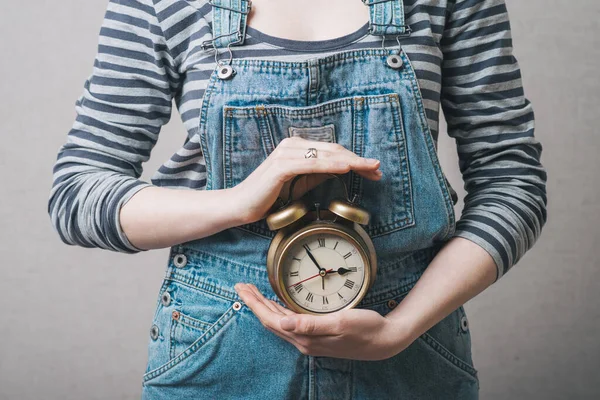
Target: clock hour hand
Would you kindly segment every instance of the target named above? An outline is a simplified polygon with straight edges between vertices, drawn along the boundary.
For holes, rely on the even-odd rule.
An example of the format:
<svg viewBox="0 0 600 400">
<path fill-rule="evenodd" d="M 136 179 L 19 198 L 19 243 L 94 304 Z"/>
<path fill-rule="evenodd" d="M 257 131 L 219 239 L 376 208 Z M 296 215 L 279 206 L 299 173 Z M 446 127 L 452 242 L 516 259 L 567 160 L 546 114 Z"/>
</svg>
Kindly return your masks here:
<svg viewBox="0 0 600 400">
<path fill-rule="evenodd" d="M 349 269 L 343 268 L 345 267 L 341 267 L 336 270 L 331 272 L 337 273 L 336 272 L 341 275 L 343 275 L 349 272 L 357 272 L 357 271 L 356 267 L 350 267 Z"/>
</svg>

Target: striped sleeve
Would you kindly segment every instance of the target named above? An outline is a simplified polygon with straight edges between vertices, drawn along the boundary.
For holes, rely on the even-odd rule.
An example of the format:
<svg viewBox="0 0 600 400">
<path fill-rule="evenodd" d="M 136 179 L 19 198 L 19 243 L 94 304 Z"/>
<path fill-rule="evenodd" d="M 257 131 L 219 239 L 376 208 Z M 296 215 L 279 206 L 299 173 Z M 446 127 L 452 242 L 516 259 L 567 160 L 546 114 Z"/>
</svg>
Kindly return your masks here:
<svg viewBox="0 0 600 400">
<path fill-rule="evenodd" d="M 97 51 L 92 72 L 85 82 L 82 94 L 75 103 L 76 117 L 64 143 L 59 149 L 53 171 L 53 182 L 48 202 L 48 212 L 53 226 L 65 244 L 94 247 L 127 253 L 143 251 L 128 241 L 119 223 L 119 209 L 138 191 L 153 184 L 138 179 L 142 173 L 142 163 L 148 160 L 162 126 L 170 120 L 172 108 L 172 96 L 176 88 L 177 77 L 151 0 L 109 0 L 99 34 Z"/>
<path fill-rule="evenodd" d="M 531 104 L 524 96 L 519 66 L 512 52 L 512 40 L 505 0 L 457 0 L 448 18 L 441 44 L 444 53 L 441 103 L 448 126 L 448 134 L 456 140 L 460 168 L 466 192 L 463 211 L 454 235 L 468 239 L 484 248 L 493 258 L 497 267 L 497 282 L 536 242 L 547 219 L 546 172 L 541 162 L 542 144 L 534 137 L 534 114 Z"/>
</svg>

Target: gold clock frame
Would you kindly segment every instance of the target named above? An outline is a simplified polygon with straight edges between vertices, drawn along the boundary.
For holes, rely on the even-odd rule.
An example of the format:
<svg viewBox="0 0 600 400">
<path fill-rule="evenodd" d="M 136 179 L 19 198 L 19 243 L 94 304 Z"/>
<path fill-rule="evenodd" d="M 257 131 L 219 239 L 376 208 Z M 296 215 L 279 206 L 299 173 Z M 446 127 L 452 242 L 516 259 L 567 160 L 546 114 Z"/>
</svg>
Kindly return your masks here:
<svg viewBox="0 0 600 400">
<path fill-rule="evenodd" d="M 306 214 L 310 220 L 301 219 L 279 230 L 272 240 L 267 256 L 267 268 L 270 284 L 278 296 L 286 305 L 290 309 L 296 312 L 317 315 L 325 315 L 329 313 L 355 307 L 364 297 L 366 293 L 373 285 L 376 277 L 377 263 L 375 249 L 371 240 L 367 233 L 358 223 L 346 220 L 326 209 L 321 209 L 317 219 L 317 211 L 310 211 Z M 360 290 L 353 299 L 344 306 L 334 311 L 322 312 L 311 311 L 299 305 L 292 299 L 287 291 L 283 282 L 283 275 L 277 266 L 281 266 L 284 257 L 291 246 L 308 236 L 331 233 L 347 237 L 358 249 L 365 266 L 363 283 Z M 330 217 L 334 219 L 321 219 L 321 216 Z"/>
</svg>

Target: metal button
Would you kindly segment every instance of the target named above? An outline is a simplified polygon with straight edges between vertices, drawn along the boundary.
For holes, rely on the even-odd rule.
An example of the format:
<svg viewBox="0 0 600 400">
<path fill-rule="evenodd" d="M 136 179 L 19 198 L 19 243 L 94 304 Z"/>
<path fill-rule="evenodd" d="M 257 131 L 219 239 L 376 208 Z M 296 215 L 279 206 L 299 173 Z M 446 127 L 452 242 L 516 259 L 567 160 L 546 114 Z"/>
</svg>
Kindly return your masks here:
<svg viewBox="0 0 600 400">
<path fill-rule="evenodd" d="M 179 268 L 184 268 L 187 263 L 187 258 L 185 254 L 176 254 L 173 261 L 175 266 Z"/>
<path fill-rule="evenodd" d="M 150 331 L 150 335 L 152 339 L 152 340 L 156 340 L 158 338 L 159 334 L 159 329 L 157 325 L 153 324 L 151 327 Z"/>
<path fill-rule="evenodd" d="M 237 301 L 233 304 L 233 309 L 237 311 L 237 310 L 241 309 L 241 303 Z"/>
<path fill-rule="evenodd" d="M 391 68 L 398 69 L 402 68 L 403 64 L 403 62 L 400 56 L 392 54 L 387 57 L 386 61 L 387 63 Z"/>
<path fill-rule="evenodd" d="M 229 65 L 223 65 L 218 67 L 218 77 L 223 80 L 228 79 L 232 76 L 233 72 L 233 68 Z"/>
<path fill-rule="evenodd" d="M 391 309 L 395 308 L 397 305 L 398 304 L 396 300 L 395 300 L 392 299 L 387 302 L 388 307 Z"/>
<path fill-rule="evenodd" d="M 175 311 L 172 312 L 172 318 L 175 320 L 179 320 L 180 316 L 180 312 L 175 310 Z"/>
<path fill-rule="evenodd" d="M 171 296 L 169 292 L 164 292 L 161 297 L 161 301 L 164 306 L 167 307 L 171 304 Z"/>
<path fill-rule="evenodd" d="M 466 316 L 467 315 L 463 315 L 460 322 L 461 328 L 464 331 L 462 332 L 467 332 L 469 327 L 468 320 Z"/>
</svg>

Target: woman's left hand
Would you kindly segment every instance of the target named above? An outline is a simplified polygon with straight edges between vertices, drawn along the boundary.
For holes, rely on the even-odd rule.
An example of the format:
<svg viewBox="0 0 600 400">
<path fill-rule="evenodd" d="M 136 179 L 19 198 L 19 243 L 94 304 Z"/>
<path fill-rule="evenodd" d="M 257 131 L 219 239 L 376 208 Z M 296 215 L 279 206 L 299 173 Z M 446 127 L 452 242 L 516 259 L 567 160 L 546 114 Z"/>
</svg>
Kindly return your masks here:
<svg viewBox="0 0 600 400">
<path fill-rule="evenodd" d="M 265 298 L 254 285 L 241 283 L 234 285 L 237 293 L 267 329 L 294 345 L 302 354 L 316 356 L 324 356 L 360 360 L 381 360 L 389 358 L 404 350 L 413 340 L 406 326 L 399 326 L 397 320 L 389 319 L 372 310 L 360 309 L 346 309 L 323 315 L 315 315 L 298 313 L 283 307 L 276 302 Z"/>
</svg>

